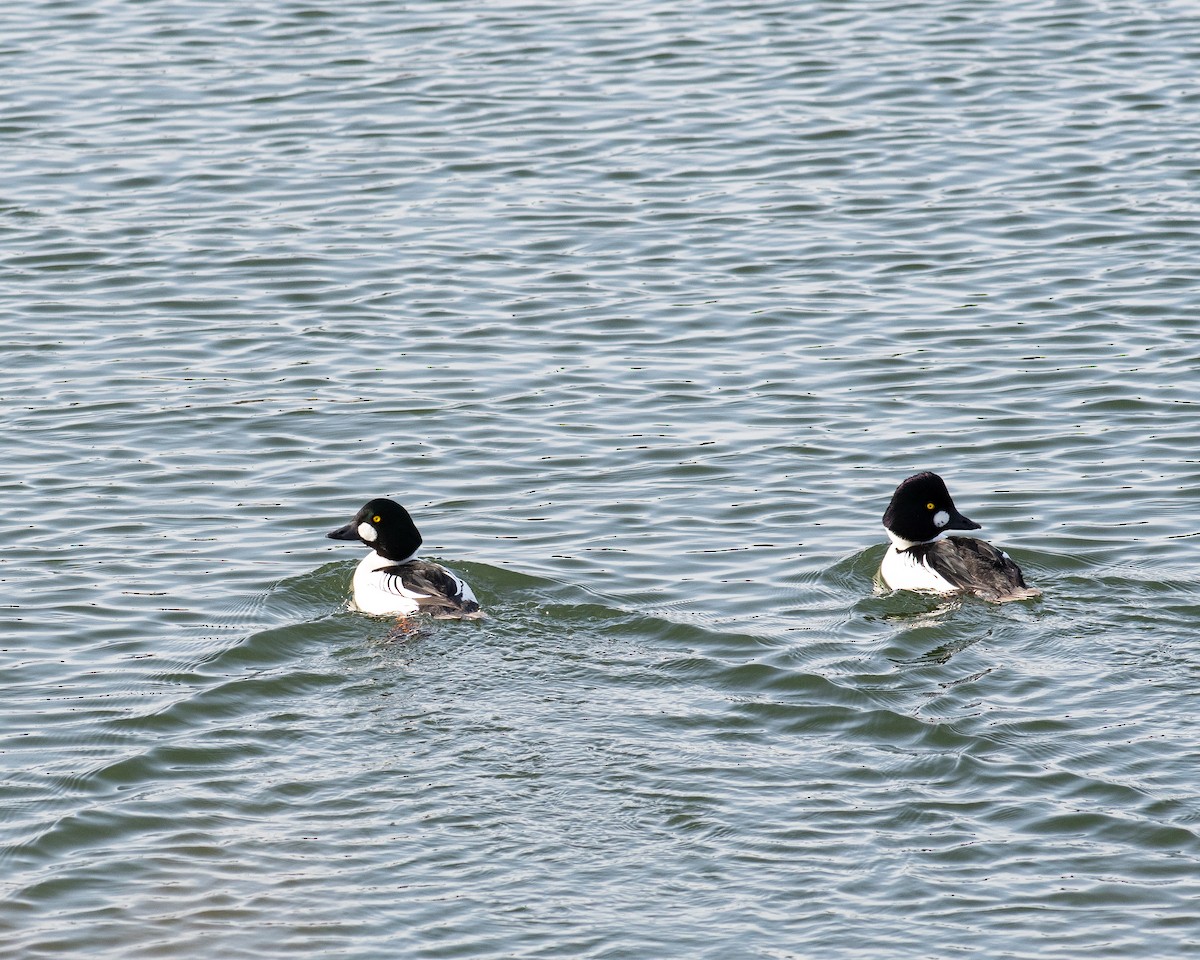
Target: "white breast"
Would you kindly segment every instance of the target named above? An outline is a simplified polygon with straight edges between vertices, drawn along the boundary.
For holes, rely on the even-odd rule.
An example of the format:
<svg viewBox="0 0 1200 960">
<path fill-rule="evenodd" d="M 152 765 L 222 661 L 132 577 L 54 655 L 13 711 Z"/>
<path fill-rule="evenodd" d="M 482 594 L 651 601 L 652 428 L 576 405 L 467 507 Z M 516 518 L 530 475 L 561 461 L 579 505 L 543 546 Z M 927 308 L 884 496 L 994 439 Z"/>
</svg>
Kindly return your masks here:
<svg viewBox="0 0 1200 960">
<path fill-rule="evenodd" d="M 895 545 L 890 545 L 881 563 L 880 574 L 886 585 L 893 590 L 910 590 L 943 593 L 956 593 L 959 589 L 927 565 L 921 562 L 908 551 L 898 551 Z"/>
<path fill-rule="evenodd" d="M 372 551 L 357 566 L 353 579 L 353 604 L 361 612 L 372 615 L 395 615 L 402 616 L 415 613 L 419 610 L 418 598 L 424 595 L 405 589 L 399 578 L 382 573 L 382 568 L 394 565 L 394 561 L 389 560 Z"/>
</svg>

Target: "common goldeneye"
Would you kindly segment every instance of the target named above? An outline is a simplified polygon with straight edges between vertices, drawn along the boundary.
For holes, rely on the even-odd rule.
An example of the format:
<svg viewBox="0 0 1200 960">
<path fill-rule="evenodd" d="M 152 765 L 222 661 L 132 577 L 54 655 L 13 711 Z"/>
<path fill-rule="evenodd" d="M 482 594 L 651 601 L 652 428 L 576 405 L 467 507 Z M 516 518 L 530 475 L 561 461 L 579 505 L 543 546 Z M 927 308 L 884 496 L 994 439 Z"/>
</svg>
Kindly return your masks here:
<svg viewBox="0 0 1200 960">
<path fill-rule="evenodd" d="M 406 509 L 390 499 L 378 498 L 366 503 L 348 524 L 326 534 L 331 539 L 363 542 L 372 550 L 357 566 L 352 580 L 354 607 L 366 614 L 405 616 L 416 613 L 427 613 L 439 618 L 477 618 L 484 616 L 471 589 L 463 580 L 441 565 L 416 557 L 422 538 Z"/>
<path fill-rule="evenodd" d="M 1039 596 L 1041 591 L 1026 584 L 1019 568 L 1004 552 L 982 540 L 968 537 L 942 537 L 949 530 L 980 530 L 980 525 L 962 515 L 956 508 L 943 480 L 932 472 L 922 472 L 906 479 L 898 486 L 883 517 L 883 522 L 891 543 L 881 563 L 880 574 L 885 584 L 893 590 L 914 590 L 945 594 L 966 592 L 992 602 L 1027 599 Z"/>
</svg>

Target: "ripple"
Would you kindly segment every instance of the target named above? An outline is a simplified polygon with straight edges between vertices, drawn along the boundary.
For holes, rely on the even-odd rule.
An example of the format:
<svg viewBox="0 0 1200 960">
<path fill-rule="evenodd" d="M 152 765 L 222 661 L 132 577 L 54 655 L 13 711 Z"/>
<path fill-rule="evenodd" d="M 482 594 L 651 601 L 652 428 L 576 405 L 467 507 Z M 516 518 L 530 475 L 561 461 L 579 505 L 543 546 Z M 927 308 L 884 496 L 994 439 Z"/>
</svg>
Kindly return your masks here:
<svg viewBox="0 0 1200 960">
<path fill-rule="evenodd" d="M 368 1 L 247 12 L 219 6 L 153 11 L 52 2 L 12 11 L 1 45 L 12 78 L 0 116 L 8 185 L 0 247 L 11 274 L 0 331 L 10 362 L 0 399 L 12 467 L 0 477 L 7 549 L 0 561 L 10 623 L 0 655 L 9 682 L 3 719 L 5 928 L 21 956 L 329 953 L 350 956 L 787 956 L 857 952 L 1162 956 L 1195 941 L 1194 641 L 1194 336 L 1182 322 L 1196 284 L 1191 20 L 1178 6 L 1015 4 L 998 15 L 961 3 L 897 12 L 886 4 L 407 5 Z M 921 468 L 946 474 L 959 501 L 1045 590 L 1041 602 L 1014 608 L 875 591 L 883 507 L 898 479 Z M 348 505 L 378 494 L 398 497 L 418 516 L 428 551 L 466 574 L 492 614 L 483 624 L 429 624 L 405 640 L 344 608 L 353 561 L 321 537 Z"/>
</svg>

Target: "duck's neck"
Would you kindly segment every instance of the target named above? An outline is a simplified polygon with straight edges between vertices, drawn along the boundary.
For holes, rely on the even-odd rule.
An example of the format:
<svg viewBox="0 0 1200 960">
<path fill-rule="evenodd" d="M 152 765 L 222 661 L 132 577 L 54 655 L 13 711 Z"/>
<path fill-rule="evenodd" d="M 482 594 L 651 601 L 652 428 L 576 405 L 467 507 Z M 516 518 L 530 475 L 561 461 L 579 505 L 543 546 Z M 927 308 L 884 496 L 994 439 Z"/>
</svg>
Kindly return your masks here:
<svg viewBox="0 0 1200 960">
<path fill-rule="evenodd" d="M 943 533 L 939 533 L 934 537 L 927 540 L 919 541 L 908 540 L 899 536 L 889 529 L 885 528 L 885 531 L 894 547 L 899 553 L 917 546 L 933 543 L 942 537 Z"/>
</svg>

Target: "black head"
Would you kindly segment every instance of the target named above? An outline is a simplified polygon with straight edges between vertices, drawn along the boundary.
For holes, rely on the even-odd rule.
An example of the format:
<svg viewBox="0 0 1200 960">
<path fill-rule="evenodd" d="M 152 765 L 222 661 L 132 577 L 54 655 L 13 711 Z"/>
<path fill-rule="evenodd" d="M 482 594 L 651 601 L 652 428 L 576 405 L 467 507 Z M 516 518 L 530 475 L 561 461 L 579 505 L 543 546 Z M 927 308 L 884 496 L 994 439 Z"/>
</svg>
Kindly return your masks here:
<svg viewBox="0 0 1200 960">
<path fill-rule="evenodd" d="M 363 542 L 384 557 L 398 562 L 407 559 L 416 553 L 423 539 L 405 508 L 390 499 L 378 498 L 366 503 L 348 524 L 328 533 L 327 538 Z"/>
<path fill-rule="evenodd" d="M 931 541 L 947 530 L 969 530 L 980 529 L 980 525 L 963 516 L 956 508 L 943 480 L 932 472 L 923 472 L 908 478 L 897 487 L 883 517 L 883 524 L 893 538 L 913 544 Z"/>
</svg>

